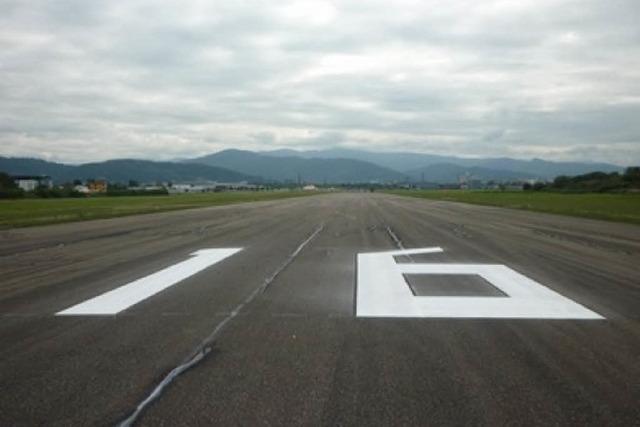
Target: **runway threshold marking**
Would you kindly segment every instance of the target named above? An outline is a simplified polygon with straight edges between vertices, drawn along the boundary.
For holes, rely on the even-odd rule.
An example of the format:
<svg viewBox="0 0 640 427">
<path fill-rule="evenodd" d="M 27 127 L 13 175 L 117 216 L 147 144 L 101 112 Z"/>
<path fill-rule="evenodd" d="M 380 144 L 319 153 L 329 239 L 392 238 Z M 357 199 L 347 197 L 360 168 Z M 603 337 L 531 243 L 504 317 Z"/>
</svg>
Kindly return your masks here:
<svg viewBox="0 0 640 427">
<path fill-rule="evenodd" d="M 209 267 L 242 250 L 242 248 L 218 248 L 214 249 L 202 249 L 191 254 L 191 258 L 147 276 L 129 283 L 56 313 L 57 316 L 89 315 L 114 315 L 164 290 Z"/>
<path fill-rule="evenodd" d="M 357 294 L 356 317 L 405 317 L 424 318 L 428 317 L 449 318 L 518 318 L 541 319 L 604 319 L 600 315 L 504 265 L 498 264 L 470 264 L 426 263 L 398 264 L 393 257 L 398 256 L 444 252 L 438 247 L 401 250 L 375 253 L 359 253 L 357 259 Z M 438 275 L 478 275 L 505 293 L 509 297 L 471 296 L 414 296 L 405 280 L 403 274 Z"/>
</svg>

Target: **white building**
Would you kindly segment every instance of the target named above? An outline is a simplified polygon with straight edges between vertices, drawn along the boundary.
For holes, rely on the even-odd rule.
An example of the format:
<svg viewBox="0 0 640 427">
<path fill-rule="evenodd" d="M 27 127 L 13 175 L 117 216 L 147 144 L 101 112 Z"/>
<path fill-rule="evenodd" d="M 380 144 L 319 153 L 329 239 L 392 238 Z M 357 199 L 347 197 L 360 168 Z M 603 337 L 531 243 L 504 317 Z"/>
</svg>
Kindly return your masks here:
<svg viewBox="0 0 640 427">
<path fill-rule="evenodd" d="M 248 184 L 246 181 L 233 183 L 215 182 L 206 182 L 198 184 L 174 184 L 166 188 L 170 194 L 183 193 L 193 193 L 212 192 L 234 190 L 232 191 L 247 190 L 262 190 L 266 188 L 261 185 Z"/>
<path fill-rule="evenodd" d="M 40 175 L 42 176 L 28 175 L 19 175 L 11 177 L 18 187 L 27 192 L 33 191 L 39 187 L 52 188 L 53 186 L 51 178 L 48 176 Z"/>
<path fill-rule="evenodd" d="M 85 185 L 75 185 L 74 187 L 74 191 L 76 191 L 80 193 L 87 194 L 90 192 L 89 188 Z"/>
<path fill-rule="evenodd" d="M 168 192 L 171 194 L 180 193 L 191 193 L 204 192 L 205 190 L 203 186 L 188 184 L 174 184 L 168 188 Z"/>
</svg>

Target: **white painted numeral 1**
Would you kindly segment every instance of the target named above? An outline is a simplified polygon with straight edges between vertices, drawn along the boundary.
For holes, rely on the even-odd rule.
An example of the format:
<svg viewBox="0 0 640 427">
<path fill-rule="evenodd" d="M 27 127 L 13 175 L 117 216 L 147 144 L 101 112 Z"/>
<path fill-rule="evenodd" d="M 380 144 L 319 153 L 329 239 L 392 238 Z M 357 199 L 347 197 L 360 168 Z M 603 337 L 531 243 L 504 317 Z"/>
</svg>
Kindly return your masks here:
<svg viewBox="0 0 640 427">
<path fill-rule="evenodd" d="M 145 277 L 141 278 L 83 302 L 56 313 L 57 316 L 109 315 L 114 315 L 170 287 L 242 250 L 242 248 L 215 248 L 213 249 L 202 249 L 191 254 L 191 258 L 171 266 Z"/>
<path fill-rule="evenodd" d="M 536 282 L 504 265 L 480 264 L 412 263 L 400 264 L 395 262 L 394 256 L 444 252 L 438 247 L 374 253 L 360 253 L 357 258 L 357 294 L 356 317 L 399 317 L 476 318 L 519 318 L 542 319 L 604 319 L 600 315 Z M 429 296 L 414 296 L 404 279 L 403 274 L 478 275 L 505 293 L 509 297 Z"/>
</svg>

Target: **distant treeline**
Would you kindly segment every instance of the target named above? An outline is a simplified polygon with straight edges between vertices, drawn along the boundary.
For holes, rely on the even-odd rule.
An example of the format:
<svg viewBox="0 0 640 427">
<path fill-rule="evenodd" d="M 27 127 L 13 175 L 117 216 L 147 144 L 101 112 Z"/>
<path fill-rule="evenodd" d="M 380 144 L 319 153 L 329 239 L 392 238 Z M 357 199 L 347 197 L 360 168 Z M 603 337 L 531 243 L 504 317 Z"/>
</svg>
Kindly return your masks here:
<svg viewBox="0 0 640 427">
<path fill-rule="evenodd" d="M 135 181 L 129 181 L 129 186 L 117 183 L 109 185 L 106 192 L 101 194 L 107 196 L 138 196 L 145 195 L 143 196 L 165 195 L 169 194 L 167 188 L 160 188 L 148 190 L 146 189 L 135 189 L 130 187 L 137 187 L 139 184 Z"/>
<path fill-rule="evenodd" d="M 18 198 L 23 197 L 24 191 L 17 186 L 17 185 L 9 175 L 3 172 L 0 172 L 0 198 Z"/>
<path fill-rule="evenodd" d="M 0 172 L 0 199 L 5 198 L 10 198 L 14 199 L 27 197 L 44 198 L 67 198 L 72 197 L 83 198 L 89 195 L 76 190 L 75 186 L 81 182 L 66 183 L 60 186 L 50 188 L 43 186 L 38 187 L 30 192 L 26 192 L 18 186 L 10 176 L 4 172 Z M 164 188 L 149 190 L 133 189 L 121 184 L 113 184 L 108 187 L 106 192 L 91 194 L 91 197 L 112 196 L 135 196 L 146 195 L 150 196 L 159 195 L 167 195 L 168 191 Z M 133 180 L 131 183 L 137 184 Z"/>
<path fill-rule="evenodd" d="M 597 172 L 574 176 L 557 176 L 552 183 L 546 183 L 524 184 L 523 189 L 526 190 L 539 191 L 543 190 L 554 191 L 583 192 L 612 192 L 635 191 L 640 191 L 640 167 L 628 167 L 622 174 L 615 172 L 611 173 Z"/>
</svg>

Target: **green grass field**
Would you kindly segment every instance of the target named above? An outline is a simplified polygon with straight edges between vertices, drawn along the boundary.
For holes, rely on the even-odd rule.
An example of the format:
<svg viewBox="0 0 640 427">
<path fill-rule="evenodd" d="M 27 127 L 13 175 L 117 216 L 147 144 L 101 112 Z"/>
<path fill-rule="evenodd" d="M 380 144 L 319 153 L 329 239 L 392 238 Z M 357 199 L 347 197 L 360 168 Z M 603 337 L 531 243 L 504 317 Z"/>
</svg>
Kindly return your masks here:
<svg viewBox="0 0 640 427">
<path fill-rule="evenodd" d="M 168 196 L 142 196 L 42 199 L 0 200 L 0 229 L 40 225 L 84 220 L 99 219 L 158 212 L 248 202 L 273 200 L 296 197 L 307 196 L 320 193 L 296 191 L 265 191 L 261 192 L 228 192 L 172 195 Z"/>
<path fill-rule="evenodd" d="M 441 200 L 511 208 L 605 220 L 640 224 L 640 194 L 583 193 L 577 194 L 567 193 L 499 191 L 461 190 L 395 190 L 387 192 L 392 194 L 437 200 Z"/>
</svg>

